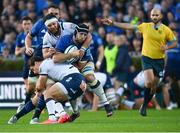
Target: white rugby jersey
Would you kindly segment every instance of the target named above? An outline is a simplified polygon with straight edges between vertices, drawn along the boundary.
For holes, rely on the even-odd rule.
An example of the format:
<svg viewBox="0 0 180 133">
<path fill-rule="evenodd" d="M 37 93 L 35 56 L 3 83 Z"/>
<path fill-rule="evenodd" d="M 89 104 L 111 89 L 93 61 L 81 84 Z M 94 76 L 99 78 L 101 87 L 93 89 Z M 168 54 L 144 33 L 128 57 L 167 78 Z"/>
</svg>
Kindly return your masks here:
<svg viewBox="0 0 180 133">
<path fill-rule="evenodd" d="M 102 86 L 104 86 L 106 82 L 107 78 L 106 74 L 104 73 L 99 72 L 95 72 L 94 74 L 97 80 L 98 79 L 99 80 Z"/>
<path fill-rule="evenodd" d="M 73 34 L 75 30 L 76 24 L 75 24 L 68 22 L 58 22 L 61 30 L 61 32 L 60 36 L 56 37 L 58 36 L 55 36 L 47 31 L 44 36 L 43 41 L 43 48 L 46 48 L 55 47 L 57 41 L 59 37 L 61 37 L 65 35 Z"/>
<path fill-rule="evenodd" d="M 63 79 L 66 76 L 73 73 L 79 73 L 78 69 L 72 65 L 71 64 L 61 63 L 54 63 L 52 59 L 48 58 L 49 59 L 45 59 L 41 64 L 39 70 L 40 71 L 39 74 L 42 75 L 46 75 L 55 81 L 59 81 Z"/>
</svg>

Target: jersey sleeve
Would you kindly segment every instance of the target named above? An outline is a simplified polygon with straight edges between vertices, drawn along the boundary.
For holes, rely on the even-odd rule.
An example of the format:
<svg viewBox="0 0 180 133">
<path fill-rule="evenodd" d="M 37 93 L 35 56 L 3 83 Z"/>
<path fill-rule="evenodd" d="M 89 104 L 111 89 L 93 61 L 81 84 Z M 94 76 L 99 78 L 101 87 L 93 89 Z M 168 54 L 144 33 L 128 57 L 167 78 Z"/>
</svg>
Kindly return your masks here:
<svg viewBox="0 0 180 133">
<path fill-rule="evenodd" d="M 56 44 L 56 48 L 55 46 L 57 52 L 59 52 L 64 53 L 65 49 L 70 45 L 71 41 L 72 38 L 68 35 L 62 37 L 60 37 L 57 42 Z"/>
<path fill-rule="evenodd" d="M 30 33 L 31 36 L 34 37 L 37 35 L 40 30 L 42 24 L 41 20 L 40 20 L 36 22 L 33 26 Z"/>
<path fill-rule="evenodd" d="M 166 41 L 169 42 L 176 41 L 177 40 L 173 32 L 170 28 L 167 28 L 167 29 L 166 33 L 167 31 L 166 37 Z"/>
<path fill-rule="evenodd" d="M 16 47 L 23 47 L 21 43 L 21 39 L 20 34 L 16 37 L 16 43 L 15 41 Z"/>
<path fill-rule="evenodd" d="M 141 33 L 143 33 L 144 28 L 145 24 L 146 23 L 143 23 L 137 26 L 137 30 Z"/>
<path fill-rule="evenodd" d="M 43 46 L 41 47 L 45 48 L 49 48 L 52 47 L 51 43 L 49 42 L 48 33 L 47 31 L 45 35 L 43 38 Z"/>
<path fill-rule="evenodd" d="M 43 61 L 39 68 L 39 75 L 48 75 L 48 70 L 47 66 L 46 61 Z"/>
</svg>

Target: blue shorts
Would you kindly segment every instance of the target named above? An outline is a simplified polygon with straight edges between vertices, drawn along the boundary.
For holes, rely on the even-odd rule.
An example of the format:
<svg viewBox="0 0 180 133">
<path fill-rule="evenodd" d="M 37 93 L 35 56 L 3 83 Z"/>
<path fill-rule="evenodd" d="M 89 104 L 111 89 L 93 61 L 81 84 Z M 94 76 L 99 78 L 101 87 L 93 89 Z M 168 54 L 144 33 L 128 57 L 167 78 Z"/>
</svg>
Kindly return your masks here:
<svg viewBox="0 0 180 133">
<path fill-rule="evenodd" d="M 154 75 L 160 78 L 164 77 L 163 76 L 164 64 L 164 59 L 152 59 L 146 56 L 142 56 L 141 60 L 142 58 L 142 66 L 143 70 L 152 69 L 154 73 Z"/>
<path fill-rule="evenodd" d="M 85 78 L 79 73 L 75 73 L 68 75 L 63 78 L 60 82 L 63 86 L 64 84 L 64 86 L 67 91 L 70 98 L 70 100 L 74 100 L 78 97 L 82 95 L 83 93 L 82 88 L 81 90 L 80 85 L 82 82 L 83 80 L 85 83 Z"/>
</svg>

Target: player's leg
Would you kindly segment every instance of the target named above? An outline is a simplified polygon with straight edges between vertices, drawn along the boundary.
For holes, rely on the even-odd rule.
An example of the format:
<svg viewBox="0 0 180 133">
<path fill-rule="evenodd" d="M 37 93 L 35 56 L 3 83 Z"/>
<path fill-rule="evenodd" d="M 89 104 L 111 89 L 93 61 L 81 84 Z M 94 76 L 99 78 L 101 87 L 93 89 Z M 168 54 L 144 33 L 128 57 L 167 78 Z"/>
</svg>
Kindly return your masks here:
<svg viewBox="0 0 180 133">
<path fill-rule="evenodd" d="M 146 116 L 147 115 L 146 110 L 148 104 L 151 99 L 152 99 L 153 95 L 151 92 L 151 88 L 153 87 L 154 81 L 154 77 L 155 79 L 154 74 L 152 69 L 146 69 L 148 70 L 144 70 L 145 84 L 144 99 L 144 101 L 140 109 L 140 113 L 142 116 Z"/>
<path fill-rule="evenodd" d="M 87 87 L 86 82 L 85 84 L 85 79 L 81 74 L 75 73 L 73 74 L 71 74 L 63 78 L 64 79 L 59 82 L 61 83 L 57 83 L 64 93 L 68 98 L 68 100 L 69 100 L 73 110 L 73 113 L 70 117 L 69 121 L 71 122 L 78 118 L 80 115 L 79 111 L 79 107 L 78 107 L 76 99 L 84 93 Z M 60 122 L 60 119 L 59 120 Z"/>
<path fill-rule="evenodd" d="M 112 115 L 113 113 L 112 107 L 110 105 L 107 99 L 102 86 L 99 80 L 96 79 L 94 75 L 94 64 L 92 62 L 88 62 L 86 66 L 82 69 L 82 73 L 86 79 L 91 89 L 100 99 L 103 103 L 104 106 L 107 113 L 107 115 L 108 117 Z"/>
<path fill-rule="evenodd" d="M 46 105 L 48 112 L 49 116 L 48 120 L 45 121 L 41 124 L 52 124 L 57 123 L 57 119 L 55 115 L 56 109 L 56 102 L 59 101 L 63 102 L 64 101 L 68 101 L 68 98 L 61 88 L 62 88 L 62 87 L 61 83 L 57 83 L 55 84 L 44 92 L 44 96 L 46 104 Z M 68 117 L 66 112 L 64 111 L 63 107 L 59 102 L 60 107 L 59 105 L 59 111 L 61 111 L 60 118 L 61 119 L 65 117 L 66 115 L 68 118 L 69 121 L 69 117 Z"/>
<path fill-rule="evenodd" d="M 16 123 L 18 119 L 19 119 L 25 115 L 30 112 L 34 109 L 39 97 L 37 93 L 30 101 L 28 101 L 20 111 L 21 112 L 19 112 L 12 116 L 8 122 L 8 124 L 12 124 Z"/>
<path fill-rule="evenodd" d="M 30 124 L 37 124 L 39 122 L 39 118 L 42 111 L 46 106 L 46 103 L 44 99 L 44 95 L 41 95 L 38 100 L 37 106 L 36 106 L 34 115 L 33 116 L 30 122 Z M 50 79 L 48 79 L 46 85 L 46 89 L 49 89 L 54 83 L 54 81 Z"/>
</svg>

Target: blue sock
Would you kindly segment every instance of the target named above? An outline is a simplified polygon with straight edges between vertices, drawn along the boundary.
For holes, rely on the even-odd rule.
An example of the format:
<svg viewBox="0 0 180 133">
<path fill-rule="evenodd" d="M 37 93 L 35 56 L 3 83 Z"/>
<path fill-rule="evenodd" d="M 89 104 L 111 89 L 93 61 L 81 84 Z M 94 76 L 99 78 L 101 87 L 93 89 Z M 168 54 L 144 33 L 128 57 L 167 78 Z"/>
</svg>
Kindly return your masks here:
<svg viewBox="0 0 180 133">
<path fill-rule="evenodd" d="M 32 102 L 31 100 L 28 102 L 27 102 L 20 112 L 15 115 L 17 118 L 18 119 L 30 112 L 35 108 L 35 107 Z"/>
<path fill-rule="evenodd" d="M 41 113 L 44 108 L 45 108 L 46 104 L 45 100 L 44 99 L 44 95 L 41 95 L 39 99 L 36 107 L 35 112 L 32 118 L 32 119 L 37 118 L 39 119 Z"/>
<path fill-rule="evenodd" d="M 25 104 L 31 100 L 32 93 L 26 92 L 25 96 L 26 96 L 25 100 Z"/>
</svg>

